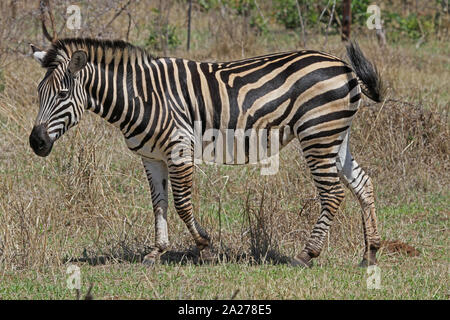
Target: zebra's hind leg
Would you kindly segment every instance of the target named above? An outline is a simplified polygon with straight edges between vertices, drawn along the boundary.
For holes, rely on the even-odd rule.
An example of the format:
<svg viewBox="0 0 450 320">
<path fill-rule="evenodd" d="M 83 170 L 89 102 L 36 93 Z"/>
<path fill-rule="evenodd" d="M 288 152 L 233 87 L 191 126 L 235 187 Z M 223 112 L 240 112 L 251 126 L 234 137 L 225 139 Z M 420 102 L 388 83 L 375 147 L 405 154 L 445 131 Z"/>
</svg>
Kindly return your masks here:
<svg viewBox="0 0 450 320">
<path fill-rule="evenodd" d="M 211 250 L 211 240 L 208 234 L 196 220 L 193 214 L 192 195 L 191 196 L 193 181 L 194 162 L 189 159 L 178 162 L 169 161 L 169 173 L 171 181 L 175 207 L 178 214 L 182 220 L 183 220 L 191 234 L 200 252 L 200 257 L 205 261 L 213 260 L 214 256 Z"/>
<path fill-rule="evenodd" d="M 155 245 L 152 249 L 151 252 L 144 257 L 143 263 L 147 265 L 153 265 L 165 251 L 169 245 L 167 226 L 168 191 L 167 193 L 168 183 L 168 169 L 166 163 L 162 161 L 143 159 L 143 162 L 150 187 L 155 218 Z"/>
<path fill-rule="evenodd" d="M 318 188 L 321 206 L 320 215 L 302 252 L 292 260 L 292 264 L 296 266 L 308 267 L 312 266 L 312 259 L 319 256 L 328 233 L 334 217 L 338 209 L 340 204 L 344 198 L 344 191 L 339 179 L 334 156 L 330 158 L 324 157 L 315 157 L 313 154 L 305 156 L 313 177 L 317 190 Z M 327 154 L 332 155 L 333 151 Z"/>
<path fill-rule="evenodd" d="M 337 163 L 338 171 L 342 182 L 349 188 L 359 201 L 362 209 L 362 217 L 365 248 L 362 262 L 360 264 L 361 267 L 365 267 L 376 264 L 376 253 L 380 246 L 381 242 L 377 227 L 377 220 L 375 210 L 373 188 L 371 179 L 358 164 L 353 158 L 350 152 L 349 145 L 349 134 L 348 132 L 338 154 Z"/>
</svg>

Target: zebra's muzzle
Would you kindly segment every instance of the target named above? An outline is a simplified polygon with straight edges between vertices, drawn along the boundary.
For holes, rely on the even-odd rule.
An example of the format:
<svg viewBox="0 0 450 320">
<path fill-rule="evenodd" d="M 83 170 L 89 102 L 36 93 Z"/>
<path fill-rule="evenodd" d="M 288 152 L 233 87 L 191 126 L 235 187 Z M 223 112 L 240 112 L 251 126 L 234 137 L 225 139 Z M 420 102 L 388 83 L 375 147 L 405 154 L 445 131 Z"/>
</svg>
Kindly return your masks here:
<svg viewBox="0 0 450 320">
<path fill-rule="evenodd" d="M 49 155 L 52 149 L 53 143 L 52 139 L 48 135 L 46 127 L 44 124 L 39 124 L 41 125 L 34 126 L 29 138 L 30 145 L 33 150 L 38 156 L 45 157 Z"/>
</svg>

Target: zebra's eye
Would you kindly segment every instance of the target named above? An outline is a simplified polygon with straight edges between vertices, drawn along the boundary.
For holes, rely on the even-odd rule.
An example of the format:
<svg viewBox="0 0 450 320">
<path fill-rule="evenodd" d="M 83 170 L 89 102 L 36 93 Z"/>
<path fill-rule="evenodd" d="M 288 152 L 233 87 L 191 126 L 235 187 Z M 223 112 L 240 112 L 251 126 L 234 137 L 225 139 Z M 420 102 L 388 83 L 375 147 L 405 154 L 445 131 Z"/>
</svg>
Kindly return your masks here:
<svg viewBox="0 0 450 320">
<path fill-rule="evenodd" d="M 65 89 L 64 89 L 60 91 L 59 90 L 58 96 L 57 94 L 58 98 L 62 99 L 66 99 L 69 95 L 69 91 Z"/>
</svg>

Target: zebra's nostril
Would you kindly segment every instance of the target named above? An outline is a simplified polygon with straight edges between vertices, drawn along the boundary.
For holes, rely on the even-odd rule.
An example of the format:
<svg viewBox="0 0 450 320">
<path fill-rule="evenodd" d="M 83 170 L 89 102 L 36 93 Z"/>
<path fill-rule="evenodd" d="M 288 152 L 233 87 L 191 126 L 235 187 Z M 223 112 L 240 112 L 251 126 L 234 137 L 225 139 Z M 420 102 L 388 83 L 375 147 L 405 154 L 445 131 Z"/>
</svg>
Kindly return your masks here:
<svg viewBox="0 0 450 320">
<path fill-rule="evenodd" d="M 49 136 L 48 136 L 46 128 L 42 125 L 39 125 L 34 127 L 30 135 L 29 139 L 30 145 L 34 151 L 37 155 L 44 156 L 48 155 L 52 147 L 52 142 Z"/>
<path fill-rule="evenodd" d="M 38 143 L 38 149 L 40 150 L 44 149 L 44 148 L 46 144 L 44 140 L 39 140 Z"/>
</svg>

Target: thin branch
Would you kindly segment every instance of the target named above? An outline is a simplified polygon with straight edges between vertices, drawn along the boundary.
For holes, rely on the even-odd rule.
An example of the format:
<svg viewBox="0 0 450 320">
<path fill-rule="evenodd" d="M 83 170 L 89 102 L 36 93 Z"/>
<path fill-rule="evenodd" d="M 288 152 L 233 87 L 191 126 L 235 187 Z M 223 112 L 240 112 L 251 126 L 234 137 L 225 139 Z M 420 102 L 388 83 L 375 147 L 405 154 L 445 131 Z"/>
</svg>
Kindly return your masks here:
<svg viewBox="0 0 450 320">
<path fill-rule="evenodd" d="M 263 21 L 263 23 L 266 23 L 267 21 L 259 6 L 257 2 L 257 0 L 254 0 L 254 3 Z"/>
<path fill-rule="evenodd" d="M 303 42 L 303 47 L 306 47 L 306 38 L 305 29 L 301 12 L 300 6 L 298 0 L 296 0 L 296 4 L 298 12 L 301 28 L 302 32 Z"/>
<path fill-rule="evenodd" d="M 190 49 L 190 45 L 191 31 L 191 18 L 192 4 L 192 0 L 189 0 L 188 13 L 188 21 L 187 38 L 187 51 L 191 50 Z"/>
<path fill-rule="evenodd" d="M 51 42 L 57 39 L 57 36 L 55 28 L 54 17 L 51 10 L 49 0 L 40 0 L 40 5 L 39 5 L 41 21 L 42 25 L 43 33 L 46 39 L 50 41 Z M 46 20 L 45 15 L 47 13 L 49 17 L 53 35 L 51 36 L 49 33 L 47 28 L 45 24 Z"/>
<path fill-rule="evenodd" d="M 106 25 L 103 29 L 104 30 L 108 28 L 115 20 L 128 6 L 131 2 L 131 0 L 127 0 L 129 1 L 119 9 L 113 17 Z M 99 32 L 97 36 L 98 37 L 100 37 L 102 34 L 102 32 Z"/>
<path fill-rule="evenodd" d="M 335 12 L 336 0 L 334 0 L 333 3 L 332 10 L 331 12 L 329 21 L 325 31 L 325 40 L 324 47 L 325 47 L 328 41 L 328 32 L 331 25 L 333 18 Z"/>
<path fill-rule="evenodd" d="M 326 10 L 327 10 L 331 0 L 329 0 L 327 3 L 327 4 L 323 10 L 322 11 L 319 17 L 318 22 L 320 23 L 321 20 Z"/>
<path fill-rule="evenodd" d="M 126 35 L 126 39 L 127 41 L 129 40 L 129 36 L 131 27 L 132 17 L 131 19 L 131 15 L 128 11 L 127 14 L 129 19 L 128 22 L 128 26 Z"/>
</svg>

